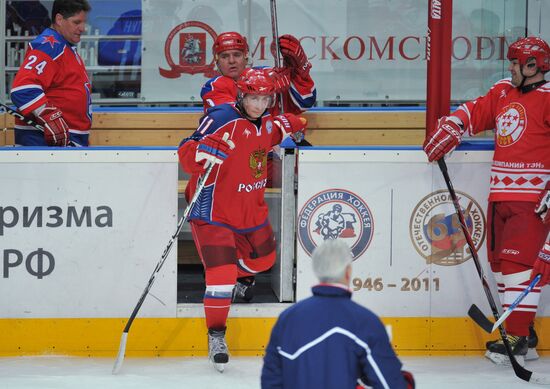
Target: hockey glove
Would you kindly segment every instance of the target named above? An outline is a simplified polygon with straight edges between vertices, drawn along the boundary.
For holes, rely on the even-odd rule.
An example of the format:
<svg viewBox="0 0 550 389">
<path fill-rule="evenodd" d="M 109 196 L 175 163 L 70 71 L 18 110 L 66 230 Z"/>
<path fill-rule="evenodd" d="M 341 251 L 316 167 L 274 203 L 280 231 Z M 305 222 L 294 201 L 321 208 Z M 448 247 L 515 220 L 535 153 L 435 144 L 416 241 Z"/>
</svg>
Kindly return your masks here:
<svg viewBox="0 0 550 389">
<path fill-rule="evenodd" d="M 436 131 L 424 141 L 423 148 L 428 157 L 429 162 L 438 160 L 451 151 L 460 144 L 463 132 L 461 120 L 452 116 L 448 117 L 443 117 L 438 120 Z"/>
<path fill-rule="evenodd" d="M 273 81 L 275 85 L 275 93 L 285 93 L 290 87 L 290 69 L 286 68 L 273 68 L 269 71 L 269 75 Z"/>
<path fill-rule="evenodd" d="M 307 124 L 307 120 L 303 117 L 298 116 L 290 113 L 287 113 L 276 116 L 273 118 L 276 125 L 280 128 L 283 133 L 283 139 L 287 135 L 291 135 L 293 139 L 298 142 L 303 138 Z"/>
<path fill-rule="evenodd" d="M 541 193 L 539 197 L 538 202 L 535 209 L 535 213 L 539 215 L 545 225 L 550 223 L 550 180 L 546 185 L 544 190 Z"/>
<path fill-rule="evenodd" d="M 541 278 L 537 285 L 541 287 L 547 284 L 550 284 L 550 234 L 543 247 L 539 253 L 538 257 L 535 261 L 533 269 L 531 275 L 531 280 L 535 278 L 537 274 L 541 274 Z"/>
<path fill-rule="evenodd" d="M 43 125 L 44 129 L 44 139 L 49 146 L 59 146 L 63 147 L 68 145 L 69 141 L 69 128 L 62 115 L 61 110 L 51 105 L 47 104 L 44 108 L 37 110 L 38 111 L 35 115 L 39 123 Z"/>
<path fill-rule="evenodd" d="M 402 369 L 402 374 L 407 384 L 407 389 L 414 389 L 415 387 L 415 381 L 413 375 L 409 371 L 403 370 Z"/>
<path fill-rule="evenodd" d="M 229 139 L 229 133 L 224 133 L 222 137 L 217 134 L 210 134 L 201 139 L 196 150 L 195 161 L 201 163 L 204 159 L 204 168 L 207 169 L 212 164 L 222 164 L 229 155 L 231 151 L 236 147 L 233 141 Z"/>
<path fill-rule="evenodd" d="M 307 77 L 311 68 L 311 64 L 308 59 L 298 39 L 291 35 L 287 34 L 279 37 L 279 47 L 285 63 L 299 75 L 303 77 Z"/>
</svg>

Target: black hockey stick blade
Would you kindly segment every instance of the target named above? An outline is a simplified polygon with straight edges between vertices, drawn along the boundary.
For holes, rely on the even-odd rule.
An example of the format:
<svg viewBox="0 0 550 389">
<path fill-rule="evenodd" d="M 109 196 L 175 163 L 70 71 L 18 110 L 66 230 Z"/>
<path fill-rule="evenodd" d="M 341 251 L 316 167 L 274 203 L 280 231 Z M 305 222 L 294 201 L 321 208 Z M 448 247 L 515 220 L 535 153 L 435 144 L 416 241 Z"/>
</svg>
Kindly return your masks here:
<svg viewBox="0 0 550 389">
<path fill-rule="evenodd" d="M 295 144 L 298 146 L 303 147 L 311 147 L 312 145 L 311 143 L 304 138 Z"/>
<path fill-rule="evenodd" d="M 492 333 L 492 330 L 494 323 L 490 321 L 480 309 L 480 308 L 476 306 L 478 305 L 472 304 L 468 311 L 468 314 L 473 321 L 484 330 L 488 333 Z"/>
</svg>

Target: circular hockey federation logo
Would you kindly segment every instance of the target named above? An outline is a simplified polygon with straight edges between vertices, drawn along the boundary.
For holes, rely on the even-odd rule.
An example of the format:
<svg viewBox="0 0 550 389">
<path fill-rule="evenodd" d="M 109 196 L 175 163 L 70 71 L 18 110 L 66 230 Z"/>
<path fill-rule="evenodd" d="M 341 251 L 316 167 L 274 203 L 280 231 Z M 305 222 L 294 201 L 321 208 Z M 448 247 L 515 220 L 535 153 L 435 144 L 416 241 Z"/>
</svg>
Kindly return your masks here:
<svg viewBox="0 0 550 389">
<path fill-rule="evenodd" d="M 445 190 L 439 190 L 428 195 L 419 202 L 411 215 L 409 228 L 411 240 L 417 252 L 426 259 L 427 264 L 433 263 L 444 266 L 452 266 L 461 264 L 471 258 L 470 253 L 449 193 Z M 464 192 L 456 191 L 461 208 L 476 250 L 481 249 L 485 236 L 485 216 L 479 204 L 471 197 Z"/>
<path fill-rule="evenodd" d="M 363 254 L 372 240 L 374 225 L 372 213 L 364 200 L 352 192 L 342 189 L 330 189 L 318 193 L 311 197 L 300 210 L 298 217 L 298 234 L 300 243 L 304 250 L 311 256 L 314 249 L 322 242 L 329 239 L 344 239 L 351 249 L 354 260 Z"/>
<path fill-rule="evenodd" d="M 513 144 L 519 140 L 527 126 L 527 120 L 525 108 L 520 104 L 515 102 L 504 107 L 496 118 L 496 139 L 499 146 L 503 147 L 507 147 Z"/>
</svg>

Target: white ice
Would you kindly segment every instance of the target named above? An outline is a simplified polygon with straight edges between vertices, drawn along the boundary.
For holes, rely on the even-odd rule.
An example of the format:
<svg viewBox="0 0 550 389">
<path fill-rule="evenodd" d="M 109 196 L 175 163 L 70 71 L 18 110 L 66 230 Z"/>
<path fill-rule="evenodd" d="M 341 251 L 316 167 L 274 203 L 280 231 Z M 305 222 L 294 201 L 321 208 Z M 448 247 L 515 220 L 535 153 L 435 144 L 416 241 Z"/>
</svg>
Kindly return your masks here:
<svg viewBox="0 0 550 389">
<path fill-rule="evenodd" d="M 113 376 L 111 372 L 115 358 L 86 358 L 51 356 L 0 358 L 0 388 L 13 389 L 57 389 L 74 388 L 83 389 L 90 388 L 123 389 L 157 388 L 168 389 L 195 389 L 248 389 L 261 387 L 259 379 L 263 360 L 258 357 L 232 357 L 224 373 L 219 373 L 210 365 L 205 357 L 167 358 L 126 358 L 120 374 Z M 418 389 L 434 389 L 497 388 L 501 389 L 530 388 L 535 386 L 517 379 L 510 367 L 496 366 L 482 357 L 401 357 L 405 369 L 414 373 Z M 550 356 L 526 364 L 528 369 L 540 372 L 550 372 Z"/>
</svg>

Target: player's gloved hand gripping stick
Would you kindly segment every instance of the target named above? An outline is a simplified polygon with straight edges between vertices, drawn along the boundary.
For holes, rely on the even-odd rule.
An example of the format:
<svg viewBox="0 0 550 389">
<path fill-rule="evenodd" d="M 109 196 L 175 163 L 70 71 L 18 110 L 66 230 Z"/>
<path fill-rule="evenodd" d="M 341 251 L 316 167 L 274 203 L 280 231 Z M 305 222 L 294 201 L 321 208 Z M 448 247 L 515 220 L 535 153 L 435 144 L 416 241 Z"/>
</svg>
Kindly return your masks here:
<svg viewBox="0 0 550 389">
<path fill-rule="evenodd" d="M 273 41 L 275 45 L 275 69 L 281 68 L 281 51 L 287 64 L 292 67 L 291 69 L 301 74 L 308 74 L 311 66 L 298 40 L 290 35 L 284 35 L 279 38 L 278 31 L 277 13 L 276 0 L 270 0 L 270 5 L 271 21 Z M 312 144 L 305 139 L 303 132 L 295 132 L 291 134 L 293 139 L 299 146 L 312 146 Z M 283 99 L 282 93 L 277 92 L 280 113 L 284 114 Z M 279 90 L 283 92 L 280 83 L 285 82 L 276 79 L 276 84 Z M 276 71 L 280 73 L 282 71 Z"/>
<path fill-rule="evenodd" d="M 461 228 L 465 238 L 474 263 L 493 315 L 497 323 L 500 318 L 499 312 L 478 257 L 476 249 L 466 224 L 465 219 L 456 194 L 448 173 L 447 166 L 442 156 L 437 162 L 442 173 L 453 203 L 459 222 Z M 521 366 L 517 361 L 512 353 L 511 347 L 505 330 L 502 323 L 498 328 L 507 354 L 509 358 L 515 374 L 519 378 L 526 381 L 543 385 L 550 385 L 550 376 L 543 374 L 530 371 Z"/>
<path fill-rule="evenodd" d="M 46 111 L 41 119 L 45 126 L 37 123 L 33 120 L 24 116 L 19 112 L 11 108 L 11 107 L 0 102 L 0 107 L 9 114 L 21 120 L 40 131 L 45 132 L 45 139 L 48 144 L 54 146 L 67 146 L 74 147 L 78 146 L 68 139 L 68 127 L 66 123 L 55 108 L 56 107 L 47 107 L 43 109 L 48 111 Z M 54 116 L 52 120 L 48 121 L 47 114 L 51 117 Z M 55 128 L 50 127 L 50 121 Z"/>
</svg>

